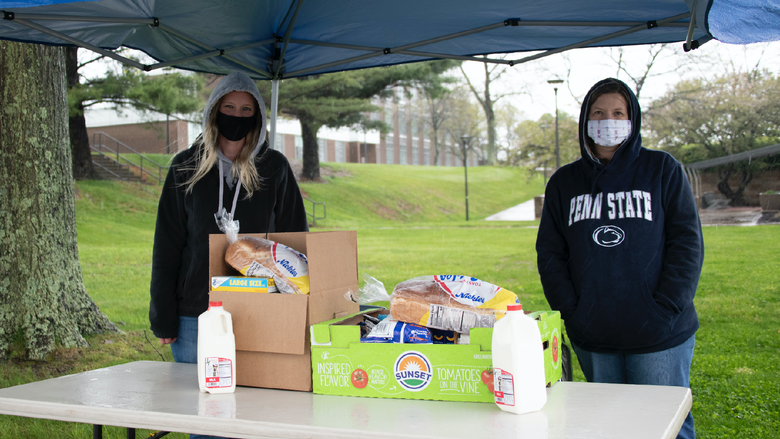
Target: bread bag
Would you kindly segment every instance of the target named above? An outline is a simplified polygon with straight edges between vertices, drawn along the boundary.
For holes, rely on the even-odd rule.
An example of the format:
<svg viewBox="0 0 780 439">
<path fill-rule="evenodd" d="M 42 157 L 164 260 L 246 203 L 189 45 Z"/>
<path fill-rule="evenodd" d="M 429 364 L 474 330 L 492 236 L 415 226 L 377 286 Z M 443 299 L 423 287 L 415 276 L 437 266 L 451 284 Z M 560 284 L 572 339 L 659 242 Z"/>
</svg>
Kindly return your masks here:
<svg viewBox="0 0 780 439">
<path fill-rule="evenodd" d="M 308 268 L 306 256 L 286 246 L 263 238 L 245 236 L 238 238 L 228 246 L 225 256 L 225 261 L 231 266 L 246 276 L 272 278 L 279 292 L 289 294 L 309 294 Z"/>
<path fill-rule="evenodd" d="M 399 283 L 390 295 L 390 312 L 394 319 L 399 321 L 418 324 L 431 328 L 456 331 L 460 333 L 468 333 L 472 327 L 492 327 L 496 320 L 504 316 L 508 304 L 520 303 L 515 294 L 502 288 L 472 277 L 455 275 L 439 275 L 418 277 Z"/>
</svg>

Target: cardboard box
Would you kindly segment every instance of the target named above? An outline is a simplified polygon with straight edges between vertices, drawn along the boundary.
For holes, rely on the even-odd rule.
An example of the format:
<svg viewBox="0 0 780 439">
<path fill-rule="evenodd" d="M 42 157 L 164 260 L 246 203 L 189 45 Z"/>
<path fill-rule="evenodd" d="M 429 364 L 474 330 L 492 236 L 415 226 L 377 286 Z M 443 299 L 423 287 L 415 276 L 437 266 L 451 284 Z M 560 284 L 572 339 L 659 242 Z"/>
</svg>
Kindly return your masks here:
<svg viewBox="0 0 780 439">
<path fill-rule="evenodd" d="M 473 328 L 470 332 L 470 344 L 464 345 L 442 344 L 388 344 L 360 343 L 360 329 L 357 325 L 362 319 L 363 312 L 311 326 L 313 392 L 319 394 L 389 398 L 420 399 L 471 402 L 493 402 L 493 395 L 485 381 L 492 381 L 493 375 L 484 371 L 492 371 L 492 328 Z M 560 380 L 562 375 L 562 358 L 559 353 L 561 320 L 558 311 L 543 311 L 529 314 L 538 321 L 545 351 L 545 370 L 548 386 Z"/>
<path fill-rule="evenodd" d="M 210 291 L 210 300 L 222 301 L 225 310 L 231 313 L 236 343 L 236 385 L 306 391 L 312 391 L 311 354 L 308 326 L 357 312 L 360 306 L 345 299 L 344 294 L 349 290 L 356 291 L 358 287 L 357 246 L 356 231 L 337 231 L 333 232 L 309 232 L 244 235 L 239 236 L 255 236 L 281 243 L 306 255 L 308 260 L 310 291 L 309 295 L 287 294 L 259 294 L 252 292 Z M 238 272 L 223 261 L 228 244 L 225 234 L 210 235 L 209 277 L 220 276 L 239 276 Z"/>
</svg>

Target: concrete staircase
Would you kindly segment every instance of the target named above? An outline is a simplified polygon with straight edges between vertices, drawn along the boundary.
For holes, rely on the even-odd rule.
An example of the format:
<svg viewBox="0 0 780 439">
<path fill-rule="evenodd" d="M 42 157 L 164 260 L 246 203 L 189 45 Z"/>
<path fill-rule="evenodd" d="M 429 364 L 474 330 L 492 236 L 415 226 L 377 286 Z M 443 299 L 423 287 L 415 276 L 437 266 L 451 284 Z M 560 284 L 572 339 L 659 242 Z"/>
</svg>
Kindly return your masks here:
<svg viewBox="0 0 780 439">
<path fill-rule="evenodd" d="M 130 166 L 125 164 L 121 164 L 107 155 L 101 154 L 93 154 L 92 158 L 95 170 L 101 179 L 106 180 L 126 181 L 137 182 L 148 184 L 148 182 L 142 178 L 138 172 Z"/>
</svg>

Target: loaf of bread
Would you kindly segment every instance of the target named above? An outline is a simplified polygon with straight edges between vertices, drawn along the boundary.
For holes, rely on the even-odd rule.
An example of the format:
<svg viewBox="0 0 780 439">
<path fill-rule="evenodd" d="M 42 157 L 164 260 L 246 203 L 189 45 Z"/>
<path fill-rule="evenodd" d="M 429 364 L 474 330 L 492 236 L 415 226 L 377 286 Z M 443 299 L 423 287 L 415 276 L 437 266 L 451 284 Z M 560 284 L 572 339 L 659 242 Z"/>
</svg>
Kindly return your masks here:
<svg viewBox="0 0 780 439">
<path fill-rule="evenodd" d="M 496 320 L 505 314 L 506 303 L 517 301 L 516 296 L 510 292 L 470 277 L 460 276 L 425 276 L 412 279 L 399 283 L 394 289 L 390 299 L 390 312 L 394 320 L 419 324 L 431 328 L 468 333 L 472 327 L 492 327 Z M 501 291 L 500 301 L 492 300 Z"/>
<path fill-rule="evenodd" d="M 305 256 L 288 247 L 284 246 L 272 241 L 256 237 L 243 236 L 239 238 L 226 249 L 225 261 L 231 266 L 246 276 L 272 278 L 280 293 L 293 294 L 308 294 L 308 270 Z"/>
</svg>

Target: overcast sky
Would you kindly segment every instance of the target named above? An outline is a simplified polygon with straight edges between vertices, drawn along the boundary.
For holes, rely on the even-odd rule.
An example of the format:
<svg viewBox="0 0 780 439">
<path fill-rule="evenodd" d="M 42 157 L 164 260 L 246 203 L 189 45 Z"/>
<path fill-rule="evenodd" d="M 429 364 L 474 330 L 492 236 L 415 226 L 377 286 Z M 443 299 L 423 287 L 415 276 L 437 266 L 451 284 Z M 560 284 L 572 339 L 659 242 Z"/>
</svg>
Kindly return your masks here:
<svg viewBox="0 0 780 439">
<path fill-rule="evenodd" d="M 555 96 L 553 88 L 546 80 L 557 76 L 567 81 L 558 87 L 558 109 L 575 116 L 579 114 L 580 107 L 575 98 L 581 99 L 590 87 L 599 80 L 611 76 L 623 80 L 633 87 L 633 83 L 626 73 L 617 71 L 617 63 L 611 58 L 619 56 L 617 48 L 574 49 L 573 50 L 510 67 L 492 87 L 494 96 L 500 93 L 513 93 L 501 100 L 508 102 L 521 112 L 521 117 L 535 120 L 545 113 L 555 114 Z M 651 75 L 640 94 L 640 104 L 644 105 L 663 94 L 680 79 L 706 76 L 718 72 L 722 73 L 730 69 L 744 71 L 755 68 L 756 64 L 776 74 L 780 74 L 780 42 L 755 44 L 746 46 L 724 44 L 713 40 L 686 54 L 682 50 L 682 43 L 671 43 L 657 59 L 651 71 Z M 623 48 L 623 57 L 632 75 L 641 75 L 650 57 L 649 53 L 658 46 L 634 46 Z M 465 62 L 464 68 L 474 84 L 480 89 L 484 82 L 484 68 L 481 62 Z M 102 76 L 109 63 L 94 63 L 82 72 L 88 76 Z M 519 59 L 529 55 L 529 52 L 506 55 L 507 59 Z M 80 53 L 83 62 L 95 55 L 83 49 Z M 452 75 L 461 76 L 456 70 Z M 160 70 L 153 73 L 164 73 Z"/>
<path fill-rule="evenodd" d="M 545 113 L 555 114 L 555 96 L 553 88 L 546 80 L 556 76 L 565 79 L 571 65 L 571 73 L 567 82 L 560 85 L 558 92 L 558 109 L 575 116 L 579 115 L 580 107 L 572 95 L 581 99 L 594 83 L 606 77 L 617 77 L 633 87 L 633 83 L 624 72 L 617 73 L 617 64 L 613 61 L 608 49 L 578 49 L 510 67 L 495 87 L 496 91 L 519 93 L 504 98 L 524 114 L 525 118 L 535 120 Z M 661 96 L 680 79 L 704 76 L 733 69 L 744 71 L 754 68 L 757 63 L 775 74 L 780 74 L 780 42 L 756 44 L 746 46 L 725 44 L 712 40 L 694 51 L 686 53 L 682 51 L 682 43 L 672 43 L 660 56 L 651 71 L 651 75 L 662 74 L 649 78 L 640 95 L 640 104 L 645 105 L 650 101 Z M 635 46 L 623 48 L 624 58 L 628 63 L 628 70 L 634 75 L 642 74 L 649 59 L 650 46 Z M 464 67 L 475 86 L 481 87 L 484 80 L 484 67 L 478 62 L 466 62 Z M 528 54 L 514 54 L 507 59 L 519 59 Z M 617 49 L 612 49 L 612 56 L 618 57 Z"/>
</svg>

